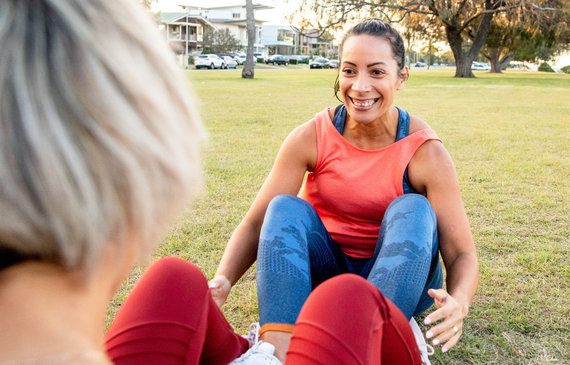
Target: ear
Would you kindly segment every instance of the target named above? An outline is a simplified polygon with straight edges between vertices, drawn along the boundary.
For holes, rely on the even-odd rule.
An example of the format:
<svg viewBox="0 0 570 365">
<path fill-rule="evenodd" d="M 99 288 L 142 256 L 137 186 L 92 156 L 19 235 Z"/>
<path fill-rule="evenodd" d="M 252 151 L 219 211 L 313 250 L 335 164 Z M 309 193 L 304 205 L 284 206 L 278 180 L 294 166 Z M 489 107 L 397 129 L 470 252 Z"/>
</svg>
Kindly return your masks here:
<svg viewBox="0 0 570 365">
<path fill-rule="evenodd" d="M 404 67 L 400 72 L 397 88 L 397 90 L 400 90 L 404 88 L 405 84 L 409 76 L 409 70 L 407 66 L 404 66 Z"/>
</svg>

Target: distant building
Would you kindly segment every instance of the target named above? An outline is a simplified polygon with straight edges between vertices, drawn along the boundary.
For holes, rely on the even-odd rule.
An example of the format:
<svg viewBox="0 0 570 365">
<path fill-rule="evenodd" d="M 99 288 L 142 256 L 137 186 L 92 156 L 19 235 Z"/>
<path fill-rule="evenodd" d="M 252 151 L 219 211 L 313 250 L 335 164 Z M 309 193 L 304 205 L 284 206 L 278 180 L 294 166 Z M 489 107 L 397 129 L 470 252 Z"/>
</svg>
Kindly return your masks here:
<svg viewBox="0 0 570 365">
<path fill-rule="evenodd" d="M 208 45 L 205 41 L 205 34 L 211 34 L 218 28 L 204 17 L 197 15 L 193 15 L 187 12 L 169 13 L 161 13 L 160 29 L 164 32 L 166 39 L 168 43 L 176 54 L 180 56 L 182 65 L 188 66 L 188 56 L 193 55 L 200 54 L 204 46 Z"/>
<path fill-rule="evenodd" d="M 298 54 L 307 54 L 305 55 L 314 54 L 312 55 L 318 54 L 320 55 L 324 53 L 325 55 L 329 56 L 334 50 L 332 39 L 330 41 L 326 40 L 324 36 L 319 36 L 321 31 L 315 30 L 303 30 L 298 34 L 297 51 Z"/>
<path fill-rule="evenodd" d="M 268 55 L 280 54 L 281 55 L 291 55 L 296 54 L 295 49 L 297 42 L 297 38 L 298 34 L 289 26 L 273 25 L 263 25 L 263 43 L 266 47 L 262 52 Z"/>
<path fill-rule="evenodd" d="M 166 38 L 175 53 L 179 55 L 181 64 L 188 66 L 188 56 L 199 55 L 204 47 L 211 46 L 213 31 L 228 28 L 236 38 L 241 42 L 244 52 L 247 47 L 247 16 L 244 2 L 239 0 L 191 0 L 184 2 L 180 1 L 179 5 L 182 11 L 174 13 L 161 13 L 161 28 L 164 32 Z M 266 25 L 266 21 L 255 19 L 255 31 L 254 52 L 260 52 L 266 55 L 280 54 L 285 55 L 311 55 L 322 54 L 329 55 L 334 51 L 332 41 L 328 42 L 319 37 L 318 30 L 305 30 L 300 33 L 290 26 L 286 25 Z M 254 2 L 254 11 L 259 10 L 273 9 L 273 6 Z"/>
<path fill-rule="evenodd" d="M 330 55 L 333 50 L 333 45 L 332 41 L 326 41 L 319 37 L 320 32 L 316 30 L 308 30 L 296 31 L 293 27 L 285 25 L 263 25 L 263 42 L 266 47 L 264 53 L 271 55 L 275 54 L 288 55 L 312 55 L 321 54 Z"/>
<path fill-rule="evenodd" d="M 226 1 L 204 0 L 202 1 L 192 1 L 191 4 L 179 4 L 189 15 L 203 18 L 212 24 L 218 29 L 228 28 L 241 43 L 245 50 L 247 46 L 248 37 L 247 32 L 247 16 L 244 1 Z M 262 52 L 265 47 L 262 36 L 262 24 L 266 21 L 255 19 L 255 31 L 254 52 Z M 253 3 L 254 11 L 272 9 L 275 7 L 265 4 Z"/>
</svg>

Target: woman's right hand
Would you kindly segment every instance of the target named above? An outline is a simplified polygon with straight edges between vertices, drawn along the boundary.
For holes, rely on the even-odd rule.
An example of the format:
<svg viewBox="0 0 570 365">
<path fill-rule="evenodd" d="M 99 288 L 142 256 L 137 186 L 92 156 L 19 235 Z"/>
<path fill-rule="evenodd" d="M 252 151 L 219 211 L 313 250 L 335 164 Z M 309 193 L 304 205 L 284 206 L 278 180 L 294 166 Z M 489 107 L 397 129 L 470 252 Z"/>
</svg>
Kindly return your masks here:
<svg viewBox="0 0 570 365">
<path fill-rule="evenodd" d="M 223 275 L 217 275 L 211 280 L 210 280 L 208 285 L 210 289 L 212 297 L 219 308 L 221 308 L 225 301 L 226 301 L 231 289 L 231 284 L 229 280 Z"/>
</svg>

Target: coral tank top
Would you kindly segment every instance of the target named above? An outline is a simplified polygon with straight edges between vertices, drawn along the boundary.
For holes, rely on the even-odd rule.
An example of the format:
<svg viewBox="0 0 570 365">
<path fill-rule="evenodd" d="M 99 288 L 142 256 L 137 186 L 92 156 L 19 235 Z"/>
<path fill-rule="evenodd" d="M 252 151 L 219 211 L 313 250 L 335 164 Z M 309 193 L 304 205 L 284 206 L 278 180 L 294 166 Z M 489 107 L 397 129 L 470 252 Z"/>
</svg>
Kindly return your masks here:
<svg viewBox="0 0 570 365">
<path fill-rule="evenodd" d="M 310 172 L 299 196 L 309 202 L 316 210 L 332 238 L 346 255 L 361 258 L 372 257 L 376 246 L 382 220 L 388 205 L 395 199 L 404 194 L 402 184 L 404 173 L 411 159 L 419 147 L 428 140 L 441 141 L 433 130 L 428 129 L 420 130 L 379 150 L 363 150 L 352 145 L 337 131 L 330 117 L 328 108 L 316 114 L 317 149 L 318 153 L 317 161 L 314 171 Z"/>
</svg>

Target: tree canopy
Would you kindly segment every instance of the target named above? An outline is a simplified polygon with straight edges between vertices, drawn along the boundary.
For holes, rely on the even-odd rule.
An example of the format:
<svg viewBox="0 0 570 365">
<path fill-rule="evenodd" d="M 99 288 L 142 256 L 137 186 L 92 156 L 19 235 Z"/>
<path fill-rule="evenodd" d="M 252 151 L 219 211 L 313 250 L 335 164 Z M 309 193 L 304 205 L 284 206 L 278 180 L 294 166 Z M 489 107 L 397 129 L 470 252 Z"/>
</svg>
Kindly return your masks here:
<svg viewBox="0 0 570 365">
<path fill-rule="evenodd" d="M 514 16 L 523 16 L 530 13 L 543 14 L 562 11 L 560 7 L 550 6 L 553 0 L 538 0 L 531 2 L 524 0 L 304 0 L 295 16 L 300 17 L 305 28 L 309 22 L 320 29 L 338 28 L 371 16 L 378 16 L 389 22 L 399 22 L 413 14 L 417 15 L 443 28 L 447 42 L 452 50 L 456 63 L 456 72 L 455 77 L 474 77 L 470 67 L 485 43 L 487 35 L 493 19 L 497 14 L 510 14 Z M 561 2 L 566 0 L 555 0 Z"/>
<path fill-rule="evenodd" d="M 213 35 L 212 44 L 211 48 L 212 48 L 214 53 L 228 53 L 242 50 L 243 46 L 241 44 L 240 40 L 238 40 L 228 28 L 224 28 L 219 30 L 214 31 Z"/>
</svg>

